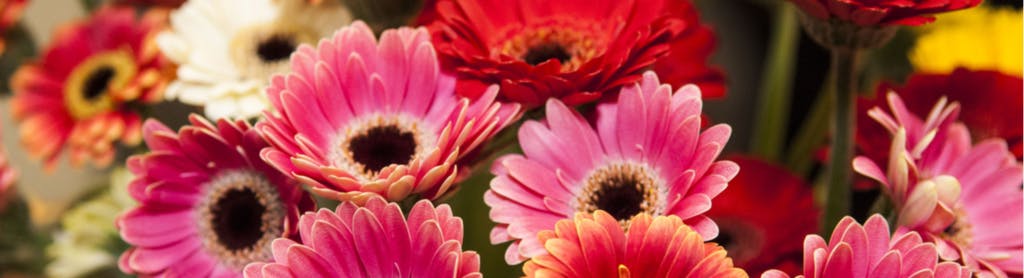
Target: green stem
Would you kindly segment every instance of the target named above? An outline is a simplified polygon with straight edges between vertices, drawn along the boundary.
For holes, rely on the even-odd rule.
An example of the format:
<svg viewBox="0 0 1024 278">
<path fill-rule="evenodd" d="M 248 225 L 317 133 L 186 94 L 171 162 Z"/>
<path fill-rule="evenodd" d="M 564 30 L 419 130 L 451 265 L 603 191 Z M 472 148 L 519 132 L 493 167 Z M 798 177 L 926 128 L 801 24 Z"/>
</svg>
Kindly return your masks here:
<svg viewBox="0 0 1024 278">
<path fill-rule="evenodd" d="M 829 126 L 829 115 L 831 111 L 832 99 L 831 87 L 834 78 L 829 73 L 811 108 L 800 127 L 788 150 L 786 164 L 792 172 L 799 176 L 806 177 L 812 169 L 815 159 L 814 153 L 818 148 L 822 146 L 826 138 Z"/>
<path fill-rule="evenodd" d="M 850 178 L 852 170 L 851 164 L 853 152 L 853 131 L 855 127 L 854 108 L 854 97 L 856 96 L 854 87 L 860 50 L 848 48 L 834 47 L 832 51 L 832 64 L 831 69 L 834 74 L 834 82 L 832 140 L 828 170 L 827 198 L 822 231 L 827 239 L 830 235 L 832 230 L 842 217 L 848 214 L 850 210 L 851 195 Z"/>
<path fill-rule="evenodd" d="M 784 144 L 784 138 L 786 134 L 795 58 L 794 57 L 797 50 L 799 35 L 799 28 L 795 8 L 789 3 L 779 2 L 774 8 L 774 19 L 768 52 L 769 54 L 762 72 L 759 97 L 759 105 L 754 132 L 755 136 L 751 137 L 751 148 L 753 153 L 771 161 L 777 161 Z"/>
</svg>

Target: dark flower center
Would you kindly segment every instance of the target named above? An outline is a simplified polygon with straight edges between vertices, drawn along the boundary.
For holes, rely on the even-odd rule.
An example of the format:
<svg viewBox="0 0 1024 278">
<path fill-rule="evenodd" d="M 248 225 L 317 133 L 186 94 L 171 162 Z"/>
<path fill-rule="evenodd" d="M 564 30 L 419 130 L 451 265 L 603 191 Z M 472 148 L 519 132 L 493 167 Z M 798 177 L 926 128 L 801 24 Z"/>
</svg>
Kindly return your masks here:
<svg viewBox="0 0 1024 278">
<path fill-rule="evenodd" d="M 589 213 L 599 209 L 608 213 L 623 223 L 640 213 L 648 213 L 655 214 L 659 212 L 658 206 L 659 202 L 658 183 L 650 171 L 643 166 L 632 164 L 618 164 L 595 170 L 585 181 L 583 193 L 577 199 L 577 207 L 578 211 Z"/>
<path fill-rule="evenodd" d="M 393 164 L 404 164 L 408 163 L 416 152 L 417 142 L 413 133 L 402 129 L 395 125 L 384 125 L 370 128 L 363 133 L 355 136 L 350 140 L 348 148 L 354 161 L 362 165 L 366 171 L 377 172 L 386 167 Z"/>
<path fill-rule="evenodd" d="M 250 248 L 257 243 L 264 233 L 262 229 L 263 223 L 263 217 L 266 207 L 262 204 L 253 190 L 249 188 L 240 188 L 238 189 L 231 189 L 222 195 L 211 208 L 212 216 L 211 225 L 220 243 L 230 251 L 236 251 Z"/>
<path fill-rule="evenodd" d="M 572 58 L 571 54 L 561 45 L 556 43 L 544 43 L 530 47 L 523 57 L 523 61 L 531 65 L 537 65 L 552 59 L 556 59 L 564 64 Z"/>
<path fill-rule="evenodd" d="M 595 204 L 597 208 L 607 212 L 619 220 L 627 220 L 641 211 L 641 206 L 644 200 L 644 195 L 640 188 L 639 181 L 633 176 L 624 176 L 620 175 L 610 177 L 602 181 L 601 188 L 599 191 L 595 192 L 596 196 Z"/>
<path fill-rule="evenodd" d="M 734 241 L 734 240 L 731 233 L 726 232 L 722 230 L 721 229 L 718 235 L 715 239 L 711 241 L 718 244 L 728 251 L 731 251 L 734 246 L 733 247 Z"/>
<path fill-rule="evenodd" d="M 116 73 L 113 67 L 109 66 L 102 66 L 91 73 L 86 80 L 84 85 L 82 88 L 82 93 L 86 100 L 92 101 L 101 96 L 105 92 Z"/>
<path fill-rule="evenodd" d="M 275 35 L 259 43 L 256 50 L 257 54 L 262 61 L 269 63 L 287 59 L 296 47 L 296 43 L 289 37 L 279 35 Z"/>
</svg>

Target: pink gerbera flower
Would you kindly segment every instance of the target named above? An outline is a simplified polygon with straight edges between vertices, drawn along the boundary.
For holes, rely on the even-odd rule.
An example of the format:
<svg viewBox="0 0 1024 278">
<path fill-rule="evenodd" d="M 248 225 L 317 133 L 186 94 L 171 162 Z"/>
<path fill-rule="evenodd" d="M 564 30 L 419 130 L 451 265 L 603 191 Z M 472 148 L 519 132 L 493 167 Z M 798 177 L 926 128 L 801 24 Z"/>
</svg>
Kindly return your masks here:
<svg viewBox="0 0 1024 278">
<path fill-rule="evenodd" d="M 257 153 L 267 144 L 246 122 L 221 120 L 214 125 L 193 114 L 190 118 L 191 124 L 176 133 L 152 119 L 144 124 L 144 138 L 152 152 L 130 158 L 127 165 L 136 177 L 129 185 L 130 195 L 141 203 L 138 207 L 120 216 L 117 222 L 122 238 L 133 247 L 122 255 L 119 263 L 122 271 L 132 274 L 175 277 L 179 276 L 206 277 L 240 276 L 242 269 L 249 262 L 271 260 L 271 242 L 274 238 L 293 236 L 300 212 L 315 209 L 312 199 L 297 184 L 263 162 Z"/>
<path fill-rule="evenodd" d="M 370 197 L 361 208 L 350 202 L 341 203 L 334 211 L 323 209 L 315 213 L 307 212 L 300 218 L 299 231 L 303 245 L 286 238 L 273 241 L 273 263 L 252 263 L 245 268 L 245 277 L 478 277 L 483 277 L 479 271 L 479 256 L 473 251 L 462 251 L 463 224 L 461 219 L 453 215 L 449 206 L 441 205 L 435 208 L 428 200 L 421 200 L 414 205 L 406 219 L 397 203 L 388 203 L 380 197 Z"/>
<path fill-rule="evenodd" d="M 850 217 L 845 217 L 837 225 L 828 243 L 819 235 L 808 235 L 804 242 L 804 257 L 803 274 L 796 277 L 819 278 L 817 277 L 882 278 L 922 277 L 967 278 L 972 274 L 968 269 L 951 262 L 938 263 L 938 255 L 934 244 L 923 242 L 921 236 L 915 232 L 905 233 L 891 238 L 889 226 L 883 217 L 875 214 L 862 226 Z M 778 270 L 771 270 L 762 274 L 761 278 L 782 278 L 791 276 Z"/>
<path fill-rule="evenodd" d="M 860 173 L 881 183 L 897 205 L 900 227 L 919 232 L 929 241 L 935 242 L 942 258 L 948 260 L 961 260 L 973 270 L 1004 278 L 1008 273 L 1021 274 L 1024 261 L 1024 196 L 1021 189 L 1023 167 L 1000 137 L 987 139 L 972 146 L 967 126 L 954 122 L 958 109 L 956 102 L 948 106 L 942 98 L 925 121 L 908 111 L 896 94 L 889 94 L 890 108 L 895 117 L 889 115 L 880 108 L 872 109 L 869 113 L 894 135 L 887 171 L 883 172 L 876 163 L 865 157 L 854 159 L 854 168 Z"/>
<path fill-rule="evenodd" d="M 322 40 L 316 49 L 303 45 L 292 56 L 292 73 L 272 78 L 268 93 L 274 112 L 266 112 L 266 120 L 256 125 L 271 144 L 262 154 L 271 165 L 311 186 L 314 192 L 327 198 L 359 201 L 378 194 L 394 202 L 413 194 L 435 200 L 452 191 L 452 185 L 467 175 L 468 160 L 475 150 L 505 126 L 518 118 L 519 106 L 496 104 L 497 86 L 492 86 L 475 101 L 455 96 L 453 77 L 440 73 L 436 56 L 426 29 L 403 28 L 383 32 L 379 44 L 370 29 L 361 21 L 336 31 L 333 37 Z"/>
<path fill-rule="evenodd" d="M 525 155 L 507 155 L 495 162 L 492 171 L 496 175 L 484 197 L 491 209 L 490 218 L 499 224 L 492 230 L 491 239 L 493 243 L 514 241 L 506 253 L 506 260 L 510 265 L 546 252 L 536 235 L 540 230 L 552 229 L 557 221 L 571 217 L 577 212 L 590 213 L 600 208 L 624 223 L 638 213 L 678 216 L 706 239 L 713 239 L 719 232 L 714 222 L 702 214 L 711 207 L 711 199 L 719 194 L 738 171 L 736 164 L 729 161 L 715 161 L 732 131 L 728 125 L 717 125 L 700 132 L 701 92 L 696 86 L 684 86 L 673 95 L 670 86 L 661 84 L 654 72 L 646 72 L 640 83 L 625 87 L 618 97 L 618 102 L 599 105 L 597 109 L 596 128 L 590 126 L 585 119 L 558 100 L 548 100 L 545 122 L 527 121 L 519 131 L 519 141 Z"/>
<path fill-rule="evenodd" d="M 682 219 L 674 215 L 653 217 L 646 213 L 636 214 L 629 223 L 628 229 L 624 229 L 617 219 L 604 211 L 599 210 L 592 213 L 578 213 L 574 219 L 560 220 L 552 230 L 544 230 L 538 235 L 549 253 L 532 258 L 522 267 L 528 277 L 676 277 L 713 277 L 728 278 L 749 276 L 743 270 L 735 267 L 723 248 L 714 243 L 705 243 L 699 234 L 683 223 Z"/>
</svg>

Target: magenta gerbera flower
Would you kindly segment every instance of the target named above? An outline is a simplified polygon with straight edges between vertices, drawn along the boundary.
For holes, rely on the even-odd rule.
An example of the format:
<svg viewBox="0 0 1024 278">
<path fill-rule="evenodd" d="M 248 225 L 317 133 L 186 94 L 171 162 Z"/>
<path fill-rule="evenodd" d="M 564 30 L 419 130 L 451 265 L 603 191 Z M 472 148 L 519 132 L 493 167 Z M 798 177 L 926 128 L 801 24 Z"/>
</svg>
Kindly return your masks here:
<svg viewBox="0 0 1024 278">
<path fill-rule="evenodd" d="M 141 203 L 138 207 L 120 216 L 117 222 L 122 238 L 133 247 L 122 255 L 119 264 L 123 272 L 145 276 L 190 277 L 210 277 L 240 276 L 244 265 L 256 261 L 267 261 L 271 259 L 271 241 L 276 238 L 294 236 L 299 213 L 315 208 L 312 200 L 297 184 L 262 161 L 258 154 L 267 144 L 246 122 L 221 120 L 214 125 L 194 114 L 190 119 L 191 124 L 182 128 L 176 133 L 153 119 L 143 125 L 144 139 L 152 152 L 128 159 L 127 167 L 136 177 L 129 185 L 129 194 Z"/>
<path fill-rule="evenodd" d="M 889 94 L 890 108 L 894 116 L 890 116 L 880 108 L 874 108 L 869 113 L 894 135 L 887 170 L 883 172 L 878 164 L 865 157 L 857 157 L 853 163 L 856 171 L 881 183 L 897 207 L 900 227 L 919 232 L 927 240 L 936 244 L 942 258 L 948 260 L 960 260 L 973 270 L 999 277 L 1006 277 L 1007 273 L 1020 274 L 1024 265 L 1024 198 L 1021 188 L 1024 170 L 1002 138 L 990 138 L 973 145 L 966 125 L 954 122 L 959 109 L 955 102 L 948 106 L 942 98 L 925 121 L 911 113 L 897 94 Z"/>
<path fill-rule="evenodd" d="M 713 239 L 718 233 L 716 225 L 704 214 L 711 206 L 711 200 L 721 192 L 738 171 L 737 165 L 729 161 L 715 161 L 732 131 L 728 125 L 717 125 L 700 132 L 701 92 L 696 86 L 684 86 L 673 95 L 670 86 L 661 84 L 654 72 L 646 72 L 640 83 L 623 88 L 616 103 L 601 104 L 597 108 L 596 128 L 589 125 L 581 115 L 572 111 L 560 101 L 548 100 L 545 122 L 529 121 L 523 124 L 518 134 L 524 155 L 507 155 L 495 162 L 492 172 L 498 176 L 491 181 L 491 189 L 485 193 L 485 202 L 491 207 L 490 218 L 499 224 L 492 230 L 491 239 L 494 243 L 514 241 L 506 253 L 506 260 L 510 265 L 546 252 L 537 238 L 538 231 L 552 229 L 557 221 L 571 217 L 578 212 L 589 213 L 599 209 L 606 211 L 623 223 L 638 213 L 678 216 L 706 239 Z"/>
<path fill-rule="evenodd" d="M 831 237 L 828 242 L 818 235 L 809 235 L 805 238 L 803 257 L 803 274 L 796 277 L 819 278 L 845 277 L 856 278 L 888 278 L 921 277 L 966 278 L 971 277 L 971 272 L 960 265 L 950 262 L 939 263 L 935 244 L 923 242 L 921 236 L 915 232 L 903 233 L 891 238 L 888 224 L 882 216 L 875 214 L 863 226 L 850 217 L 845 217 L 837 224 Z M 764 278 L 789 278 L 789 274 L 776 270 L 771 270 L 760 276 Z"/>
<path fill-rule="evenodd" d="M 384 31 L 378 43 L 371 30 L 362 21 L 336 31 L 333 37 L 322 40 L 316 49 L 303 45 L 292 56 L 292 73 L 272 78 L 268 93 L 274 112 L 266 112 L 266 120 L 256 125 L 273 146 L 261 154 L 271 165 L 311 186 L 314 192 L 326 198 L 361 201 L 372 195 L 380 195 L 394 202 L 413 194 L 434 200 L 452 191 L 452 186 L 469 172 L 466 167 L 475 150 L 505 126 L 517 119 L 520 106 L 513 104 L 502 105 L 494 101 L 498 88 L 494 85 L 474 101 L 454 95 L 454 77 L 440 73 L 436 56 L 426 29 L 404 28 Z"/>
<path fill-rule="evenodd" d="M 414 205 L 406 219 L 398 205 L 375 196 L 367 199 L 361 208 L 350 202 L 344 202 L 333 211 L 327 209 L 304 213 L 299 222 L 299 231 L 303 245 L 286 238 L 273 241 L 274 263 L 253 263 L 245 268 L 245 277 L 462 277 L 480 277 L 478 255 L 471 251 L 462 251 L 463 224 L 461 219 L 453 215 L 449 206 L 443 204 L 435 208 L 428 200 L 421 200 Z"/>
</svg>

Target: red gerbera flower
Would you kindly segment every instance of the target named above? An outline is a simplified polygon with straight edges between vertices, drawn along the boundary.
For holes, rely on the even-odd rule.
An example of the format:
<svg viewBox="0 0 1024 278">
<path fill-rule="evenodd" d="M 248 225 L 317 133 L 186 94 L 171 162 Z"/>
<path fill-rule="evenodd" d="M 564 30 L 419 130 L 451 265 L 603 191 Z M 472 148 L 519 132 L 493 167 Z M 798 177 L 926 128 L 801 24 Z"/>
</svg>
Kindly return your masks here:
<svg viewBox="0 0 1024 278">
<path fill-rule="evenodd" d="M 457 72 L 460 76 L 458 93 L 474 98 L 488 84 L 501 84 L 502 100 L 522 103 L 530 108 L 540 106 L 549 98 L 559 98 L 568 105 L 576 105 L 596 100 L 605 92 L 615 92 L 620 86 L 638 81 L 643 71 L 654 68 L 665 82 L 677 86 L 687 83 L 697 83 L 706 96 L 721 96 L 724 92 L 721 72 L 707 67 L 705 62 L 713 47 L 713 38 L 710 30 L 699 24 L 696 11 L 688 1 L 646 0 L 613 1 L 609 0 L 591 1 L 575 0 L 549 1 L 443 0 L 436 5 L 436 19 L 430 26 L 438 52 L 446 69 Z"/>
<path fill-rule="evenodd" d="M 872 160 L 885 164 L 888 158 L 891 137 L 888 131 L 869 116 L 866 112 L 873 107 L 887 107 L 885 92 L 895 91 L 903 101 L 909 111 L 916 115 L 927 115 L 941 97 L 945 96 L 949 102 L 959 102 L 962 112 L 959 119 L 967 126 L 975 142 L 993 138 L 1003 138 L 1019 160 L 1022 156 L 1022 143 L 1024 143 L 1024 120 L 1019 116 L 1024 114 L 1021 103 L 1024 103 L 1024 81 L 1021 77 L 1008 75 L 995 71 L 974 71 L 961 68 L 949 74 L 917 74 L 910 77 L 904 86 L 900 87 L 885 83 L 879 85 L 874 99 L 858 99 L 856 145 L 861 154 Z M 862 187 L 873 187 L 875 183 L 863 182 L 857 184 Z"/>
<path fill-rule="evenodd" d="M 52 43 L 37 62 L 22 65 L 12 78 L 11 85 L 14 95 L 11 101 L 11 112 L 20 125 L 21 142 L 29 154 L 43 159 L 48 167 L 53 167 L 63 149 L 69 149 L 72 164 L 77 165 L 89 160 L 99 166 L 107 166 L 114 158 L 114 143 L 119 141 L 127 145 L 136 145 L 141 139 L 142 118 L 139 114 L 139 106 L 160 102 L 162 93 L 173 73 L 173 66 L 161 56 L 152 39 L 166 19 L 166 12 L 153 11 L 137 20 L 134 8 L 108 8 L 100 9 L 88 20 L 72 23 L 57 30 Z"/>
<path fill-rule="evenodd" d="M 816 233 L 818 226 L 819 209 L 814 205 L 811 187 L 805 181 L 781 168 L 758 159 L 747 157 L 733 156 L 728 159 L 738 164 L 741 170 L 737 176 L 729 183 L 729 187 L 715 198 L 714 205 L 706 214 L 719 226 L 719 235 L 714 241 L 720 243 L 729 253 L 736 265 L 752 273 L 760 273 L 772 268 L 780 269 L 788 273 L 793 273 L 800 269 L 803 239 L 805 235 Z"/>
<path fill-rule="evenodd" d="M 968 8 L 978 5 L 982 0 L 942 0 L 938 1 L 930 0 L 790 0 L 808 15 L 824 20 L 837 19 L 862 26 L 879 25 L 901 25 L 916 26 L 934 21 L 934 14 Z"/>
</svg>

